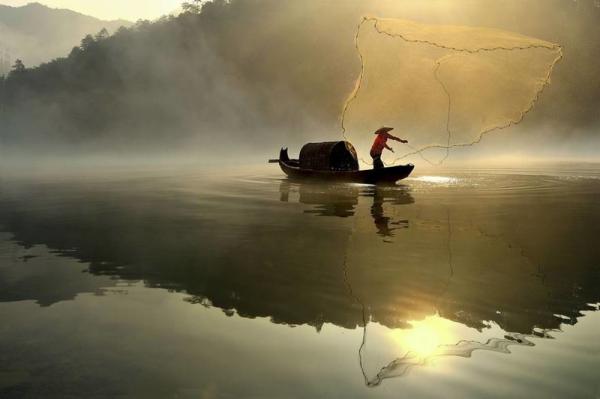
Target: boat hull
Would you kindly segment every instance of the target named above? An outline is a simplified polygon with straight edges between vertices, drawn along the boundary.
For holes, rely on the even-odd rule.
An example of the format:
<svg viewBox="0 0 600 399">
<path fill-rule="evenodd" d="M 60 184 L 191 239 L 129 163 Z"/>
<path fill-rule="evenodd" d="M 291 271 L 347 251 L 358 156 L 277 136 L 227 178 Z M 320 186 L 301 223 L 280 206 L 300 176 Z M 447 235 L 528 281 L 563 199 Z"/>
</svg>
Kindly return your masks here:
<svg viewBox="0 0 600 399">
<path fill-rule="evenodd" d="M 297 166 L 291 164 L 280 159 L 279 164 L 283 172 L 291 178 L 298 179 L 307 179 L 331 181 L 349 182 L 369 184 L 393 184 L 409 176 L 412 172 L 414 168 L 412 164 L 389 167 L 378 169 L 373 169 L 357 171 L 324 171 L 303 169 Z"/>
</svg>

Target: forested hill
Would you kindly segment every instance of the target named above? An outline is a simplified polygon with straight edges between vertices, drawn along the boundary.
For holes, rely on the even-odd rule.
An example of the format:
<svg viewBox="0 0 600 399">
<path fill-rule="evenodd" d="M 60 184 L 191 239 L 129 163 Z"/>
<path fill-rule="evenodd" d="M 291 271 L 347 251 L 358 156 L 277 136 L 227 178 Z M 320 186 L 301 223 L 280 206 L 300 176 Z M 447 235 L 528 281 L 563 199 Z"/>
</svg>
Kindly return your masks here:
<svg viewBox="0 0 600 399">
<path fill-rule="evenodd" d="M 314 132 L 317 126 L 328 126 L 330 134 L 336 135 L 336 116 L 343 98 L 352 87 L 358 65 L 352 44 L 353 24 L 348 24 L 346 29 L 328 34 L 326 23 L 311 21 L 311 13 L 305 13 L 295 25 L 291 22 L 299 16 L 289 15 L 290 3 L 273 1 L 213 1 L 204 5 L 201 13 L 187 13 L 163 18 L 155 22 L 140 22 L 128 29 L 120 29 L 113 35 L 100 34 L 85 37 L 67 56 L 31 69 L 16 65 L 0 87 L 2 129 L 0 136 L 4 145 L 37 146 L 41 144 L 44 151 L 66 143 L 90 147 L 125 148 L 180 146 L 192 139 L 201 147 L 223 148 L 229 153 L 235 148 L 271 144 L 270 137 L 292 132 Z M 277 20 L 261 21 L 265 8 L 278 15 Z M 303 32 L 310 23 L 313 39 L 307 40 Z M 336 46 L 340 36 L 349 38 L 347 46 Z M 319 35 L 323 37 L 318 47 L 314 41 Z M 281 144 L 278 139 L 275 148 Z"/>
<path fill-rule="evenodd" d="M 53 9 L 37 3 L 32 3 L 19 7 L 0 5 L 0 57 L 5 62 L 21 59 L 27 66 L 35 66 L 64 55 L 88 33 L 95 33 L 105 28 L 113 34 L 120 26 L 131 26 L 130 22 L 122 20 L 114 21 L 105 21 L 65 9 Z M 7 72 L 0 64 L 0 75 Z"/>
<path fill-rule="evenodd" d="M 82 148 L 119 150 L 156 148 L 160 151 L 179 146 L 201 149 L 208 155 L 260 149 L 276 153 L 280 145 L 296 146 L 305 140 L 339 138 L 338 116 L 345 98 L 352 89 L 360 67 L 354 43 L 355 29 L 362 15 L 371 14 L 437 23 L 478 25 L 511 30 L 565 45 L 565 57 L 553 77 L 553 83 L 526 122 L 531 126 L 552 124 L 554 131 L 584 131 L 597 120 L 596 111 L 600 103 L 599 81 L 595 59 L 599 48 L 600 25 L 596 23 L 600 12 L 592 0 L 581 2 L 576 7 L 557 1 L 548 6 L 546 0 L 512 0 L 500 7 L 496 1 L 464 2 L 459 13 L 429 16 L 426 2 L 406 0 L 400 8 L 396 0 L 350 0 L 345 2 L 260 0 L 215 0 L 204 4 L 200 13 L 186 13 L 152 22 L 142 22 L 109 36 L 104 32 L 84 38 L 80 44 L 61 58 L 32 69 L 16 65 L 6 79 L 0 82 L 0 149 L 19 147 L 40 148 L 45 151 L 68 144 Z M 532 10 L 544 10 L 543 23 L 531 18 Z"/>
</svg>

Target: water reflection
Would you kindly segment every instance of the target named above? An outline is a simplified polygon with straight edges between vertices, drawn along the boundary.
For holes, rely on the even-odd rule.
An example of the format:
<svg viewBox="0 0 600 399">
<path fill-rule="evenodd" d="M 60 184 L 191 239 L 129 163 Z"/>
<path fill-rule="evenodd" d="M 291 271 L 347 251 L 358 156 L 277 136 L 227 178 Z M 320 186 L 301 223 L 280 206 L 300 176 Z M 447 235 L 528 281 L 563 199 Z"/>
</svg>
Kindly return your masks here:
<svg viewBox="0 0 600 399">
<path fill-rule="evenodd" d="M 283 180 L 280 185 L 280 201 L 285 202 L 290 202 L 290 193 L 297 194 L 297 202 L 313 206 L 309 209 L 303 211 L 304 213 L 322 216 L 347 217 L 354 216 L 359 197 L 373 198 L 370 211 L 376 230 L 376 234 L 384 238 L 393 237 L 396 230 L 409 228 L 409 220 L 393 218 L 386 215 L 384 211 L 384 204 L 389 202 L 392 206 L 414 204 L 414 199 L 410 193 L 410 187 L 403 185 L 384 187 L 349 184 L 326 184 L 311 182 L 306 183 Z"/>
<path fill-rule="evenodd" d="M 498 325 L 507 336 L 479 344 L 456 337 L 454 348 L 419 335 L 421 355 L 405 354 L 365 378 L 371 386 L 412 366 L 427 357 L 470 354 L 474 349 L 504 349 L 516 338 L 536 334 L 577 322 L 583 310 L 592 310 L 600 298 L 599 247 L 593 242 L 600 232 L 600 217 L 596 199 L 600 187 L 579 189 L 576 182 L 539 193 L 479 192 L 472 188 L 425 192 L 415 185 L 384 188 L 350 185 L 332 186 L 267 181 L 259 185 L 234 181 L 218 182 L 197 178 L 114 182 L 22 183 L 4 186 L 0 202 L 0 224 L 5 232 L 0 282 L 0 302 L 33 299 L 44 305 L 71 299 L 79 292 L 98 292 L 120 281 L 143 281 L 146 286 L 166 288 L 188 294 L 188 301 L 218 308 L 247 318 L 268 317 L 274 323 L 314 326 L 318 331 L 327 323 L 352 329 L 375 325 L 407 331 L 433 315 L 482 331 Z M 64 257 L 66 262 L 48 262 L 41 247 Z M 68 259 L 84 263 L 88 273 L 81 273 Z M 491 180 L 487 186 L 507 184 Z M 410 336 L 401 342 L 410 347 Z M 522 182 L 528 188 L 537 182 Z"/>
<path fill-rule="evenodd" d="M 343 217 L 341 218 L 349 217 L 354 215 L 360 193 L 360 188 L 355 185 L 331 185 L 315 183 L 294 183 L 288 180 L 283 180 L 280 184 L 280 201 L 285 202 L 290 202 L 290 194 L 297 196 L 297 201 L 303 204 L 312 205 L 310 209 L 304 210 L 304 213 L 322 216 Z"/>
<path fill-rule="evenodd" d="M 409 221 L 405 219 L 393 220 L 384 214 L 383 205 L 386 199 L 385 195 L 386 191 L 382 188 L 375 187 L 373 190 L 373 204 L 371 207 L 371 214 L 377 230 L 377 234 L 383 237 L 394 237 L 394 230 L 409 228 Z M 407 191 L 405 194 L 392 197 L 393 199 L 392 203 L 395 205 L 399 205 L 413 203 L 414 201 Z M 404 190 L 394 190 L 393 193 L 400 192 L 404 192 Z"/>
</svg>

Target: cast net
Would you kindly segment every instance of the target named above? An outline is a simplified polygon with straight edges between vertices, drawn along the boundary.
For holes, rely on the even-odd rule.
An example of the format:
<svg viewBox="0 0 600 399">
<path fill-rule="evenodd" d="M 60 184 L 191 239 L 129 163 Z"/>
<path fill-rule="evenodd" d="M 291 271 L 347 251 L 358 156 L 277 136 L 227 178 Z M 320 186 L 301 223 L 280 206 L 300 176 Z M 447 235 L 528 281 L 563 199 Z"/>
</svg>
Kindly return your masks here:
<svg viewBox="0 0 600 399">
<path fill-rule="evenodd" d="M 527 113 L 533 109 L 543 90 L 549 84 L 553 68 L 562 57 L 562 49 L 560 45 L 510 32 L 493 29 L 461 26 L 427 25 L 406 20 L 365 17 L 358 26 L 356 34 L 356 47 L 362 65 L 354 89 L 343 106 L 341 122 L 344 137 L 355 145 L 364 163 L 370 163 L 365 157 L 374 138 L 372 133 L 382 126 L 394 127 L 392 134 L 409 140 L 409 145 L 395 144 L 396 154 L 386 153 L 384 159 L 389 166 L 411 156 L 419 156 L 431 163 L 442 163 L 448 156 L 452 148 L 470 146 L 480 142 L 486 134 L 510 127 L 521 122 Z"/>
</svg>

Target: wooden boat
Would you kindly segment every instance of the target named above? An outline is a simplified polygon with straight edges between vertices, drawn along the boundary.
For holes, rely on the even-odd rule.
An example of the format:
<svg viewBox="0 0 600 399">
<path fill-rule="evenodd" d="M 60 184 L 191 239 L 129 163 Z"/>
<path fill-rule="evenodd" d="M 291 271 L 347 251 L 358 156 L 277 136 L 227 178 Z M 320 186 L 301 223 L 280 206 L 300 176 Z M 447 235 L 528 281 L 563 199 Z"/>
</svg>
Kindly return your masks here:
<svg viewBox="0 0 600 399">
<path fill-rule="evenodd" d="M 343 141 L 338 142 L 310 143 L 302 148 L 299 159 L 289 159 L 287 148 L 281 148 L 279 159 L 268 161 L 272 163 L 278 163 L 285 174 L 294 179 L 310 179 L 332 181 L 350 182 L 370 184 L 392 184 L 409 176 L 414 169 L 414 165 L 410 164 L 383 168 L 379 169 L 359 170 L 356 152 L 351 144 Z"/>
</svg>

